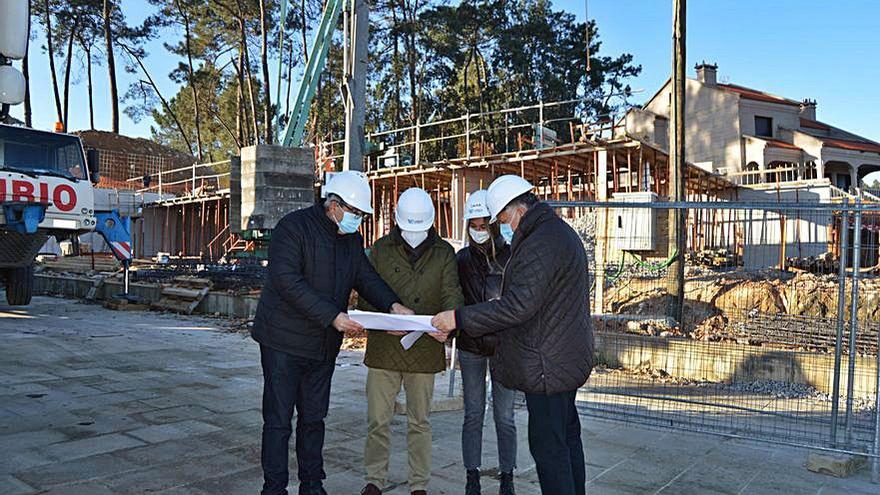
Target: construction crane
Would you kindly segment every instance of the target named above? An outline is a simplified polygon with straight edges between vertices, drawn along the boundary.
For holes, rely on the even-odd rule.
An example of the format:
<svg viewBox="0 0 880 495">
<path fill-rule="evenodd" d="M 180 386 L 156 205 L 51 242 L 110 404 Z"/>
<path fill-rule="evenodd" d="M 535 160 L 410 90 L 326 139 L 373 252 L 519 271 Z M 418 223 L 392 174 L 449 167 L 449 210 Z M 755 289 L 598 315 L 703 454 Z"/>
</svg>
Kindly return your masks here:
<svg viewBox="0 0 880 495">
<path fill-rule="evenodd" d="M 325 5 L 315 37 L 308 53 L 307 63 L 294 98 L 288 120 L 280 140 L 282 146 L 302 146 L 309 113 L 319 79 L 326 65 L 327 57 L 339 16 L 343 15 L 344 46 L 343 70 L 344 78 L 342 87 L 345 109 L 345 144 L 343 170 L 362 170 L 366 97 L 366 80 L 369 19 L 369 6 L 366 0 L 328 0 Z M 281 0 L 281 27 L 279 35 L 279 44 L 283 44 L 284 29 L 287 14 L 288 0 Z M 279 88 L 281 70 L 279 61 Z M 277 104 L 280 109 L 280 91 Z"/>
</svg>

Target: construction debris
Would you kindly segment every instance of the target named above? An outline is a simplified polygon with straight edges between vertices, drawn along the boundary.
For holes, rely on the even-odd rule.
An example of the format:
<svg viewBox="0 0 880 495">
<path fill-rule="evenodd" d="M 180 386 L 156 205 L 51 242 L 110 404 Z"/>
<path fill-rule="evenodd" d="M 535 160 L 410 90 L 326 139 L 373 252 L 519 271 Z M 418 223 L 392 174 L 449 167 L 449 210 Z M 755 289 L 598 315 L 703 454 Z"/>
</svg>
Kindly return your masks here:
<svg viewBox="0 0 880 495">
<path fill-rule="evenodd" d="M 714 268 L 727 268 L 736 266 L 736 259 L 733 253 L 727 249 L 707 249 L 696 252 L 689 252 L 687 255 L 687 263 L 690 265 L 695 265 Z"/>
<path fill-rule="evenodd" d="M 151 304 L 153 309 L 170 311 L 190 315 L 209 292 L 213 284 L 211 280 L 194 277 L 181 276 L 173 279 L 172 284 L 162 284 L 161 299 Z"/>
</svg>

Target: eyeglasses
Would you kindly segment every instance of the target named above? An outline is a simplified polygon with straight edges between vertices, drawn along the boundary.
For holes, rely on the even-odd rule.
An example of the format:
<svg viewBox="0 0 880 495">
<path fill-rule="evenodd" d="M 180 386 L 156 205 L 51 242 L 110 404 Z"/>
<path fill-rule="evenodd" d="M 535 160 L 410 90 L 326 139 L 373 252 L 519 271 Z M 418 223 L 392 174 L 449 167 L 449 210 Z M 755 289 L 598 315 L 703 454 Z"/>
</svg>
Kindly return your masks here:
<svg viewBox="0 0 880 495">
<path fill-rule="evenodd" d="M 337 204 L 344 210 L 360 218 L 364 218 L 365 214 L 359 210 L 355 208 L 350 206 L 342 201 L 337 201 Z"/>
</svg>

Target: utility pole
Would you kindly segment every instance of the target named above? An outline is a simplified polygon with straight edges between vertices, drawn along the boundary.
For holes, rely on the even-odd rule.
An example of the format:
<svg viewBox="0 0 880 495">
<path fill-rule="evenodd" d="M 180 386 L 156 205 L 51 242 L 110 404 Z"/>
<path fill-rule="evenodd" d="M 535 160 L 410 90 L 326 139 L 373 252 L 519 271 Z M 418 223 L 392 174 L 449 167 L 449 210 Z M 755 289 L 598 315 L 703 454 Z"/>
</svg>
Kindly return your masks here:
<svg viewBox="0 0 880 495">
<path fill-rule="evenodd" d="M 344 149 L 343 170 L 363 170 L 365 110 L 366 102 L 366 73 L 368 66 L 369 18 L 369 5 L 367 0 L 350 0 L 351 4 L 348 8 L 351 12 L 350 24 L 345 35 L 349 40 L 350 51 L 346 57 L 347 61 L 345 69 L 345 120 L 345 142 Z"/>
<path fill-rule="evenodd" d="M 685 134 L 686 52 L 686 0 L 673 0 L 673 58 L 671 84 L 672 100 L 670 120 L 671 126 L 669 149 L 669 196 L 672 201 L 681 202 L 685 200 Z M 669 238 L 668 249 L 670 256 L 675 256 L 669 267 L 667 286 L 667 316 L 683 327 L 684 288 L 684 264 L 686 247 L 685 224 L 688 211 L 680 209 L 669 209 Z"/>
</svg>

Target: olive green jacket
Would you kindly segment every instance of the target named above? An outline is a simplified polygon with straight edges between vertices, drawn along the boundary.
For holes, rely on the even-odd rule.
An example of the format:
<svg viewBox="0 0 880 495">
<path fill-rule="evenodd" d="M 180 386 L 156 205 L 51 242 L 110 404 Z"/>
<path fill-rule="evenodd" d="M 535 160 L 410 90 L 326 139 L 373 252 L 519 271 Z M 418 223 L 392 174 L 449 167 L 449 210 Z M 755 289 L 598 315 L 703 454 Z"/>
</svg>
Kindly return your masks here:
<svg viewBox="0 0 880 495">
<path fill-rule="evenodd" d="M 442 311 L 455 309 L 463 304 L 463 297 L 459 282 L 456 258 L 453 247 L 437 235 L 432 228 L 425 242 L 431 243 L 417 261 L 412 264 L 402 238 L 396 230 L 378 240 L 370 251 L 369 258 L 378 273 L 400 298 L 403 304 L 421 315 L 433 315 Z M 369 331 L 365 361 L 367 367 L 396 371 L 419 373 L 438 373 L 446 368 L 445 346 L 427 334 L 418 339 L 410 349 L 404 350 L 400 342 L 401 337 L 394 336 L 382 331 Z M 376 311 L 363 300 L 360 304 L 362 310 Z"/>
</svg>

